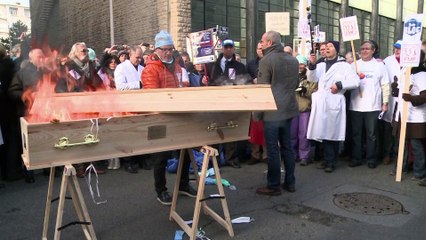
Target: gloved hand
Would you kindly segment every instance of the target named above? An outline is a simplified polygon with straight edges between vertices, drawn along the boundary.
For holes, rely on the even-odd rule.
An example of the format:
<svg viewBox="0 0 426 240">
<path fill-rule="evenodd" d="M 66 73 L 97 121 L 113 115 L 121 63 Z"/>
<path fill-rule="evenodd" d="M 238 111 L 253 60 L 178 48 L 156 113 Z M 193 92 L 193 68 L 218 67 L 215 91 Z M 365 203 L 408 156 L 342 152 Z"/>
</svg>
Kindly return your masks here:
<svg viewBox="0 0 426 240">
<path fill-rule="evenodd" d="M 398 79 L 397 76 L 394 76 L 394 82 L 391 83 L 391 93 L 393 97 L 398 97 L 399 92 L 398 83 L 397 84 Z"/>
</svg>

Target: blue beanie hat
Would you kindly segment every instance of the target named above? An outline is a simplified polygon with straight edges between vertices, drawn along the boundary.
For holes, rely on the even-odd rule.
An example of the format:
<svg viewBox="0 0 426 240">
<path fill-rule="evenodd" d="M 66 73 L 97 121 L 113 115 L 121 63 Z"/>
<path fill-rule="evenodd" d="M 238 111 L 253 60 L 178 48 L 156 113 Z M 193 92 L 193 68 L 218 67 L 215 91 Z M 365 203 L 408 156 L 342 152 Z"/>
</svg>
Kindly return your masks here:
<svg viewBox="0 0 426 240">
<path fill-rule="evenodd" d="M 163 30 L 161 30 L 155 37 L 155 48 L 157 48 L 168 45 L 174 45 L 171 35 L 167 32 Z"/>
<path fill-rule="evenodd" d="M 96 55 L 95 51 L 91 48 L 88 48 L 88 52 L 89 60 L 95 61 L 94 60 L 96 59 Z"/>
</svg>

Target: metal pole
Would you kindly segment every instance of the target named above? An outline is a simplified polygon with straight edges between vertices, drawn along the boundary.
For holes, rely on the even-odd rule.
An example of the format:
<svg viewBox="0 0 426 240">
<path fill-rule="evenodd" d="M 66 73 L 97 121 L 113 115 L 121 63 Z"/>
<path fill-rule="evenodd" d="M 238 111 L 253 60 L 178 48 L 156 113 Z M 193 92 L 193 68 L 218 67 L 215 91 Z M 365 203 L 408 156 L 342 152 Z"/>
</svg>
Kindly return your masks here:
<svg viewBox="0 0 426 240">
<path fill-rule="evenodd" d="M 424 7 L 424 0 L 418 0 L 418 8 L 417 13 L 423 13 Z"/>
<path fill-rule="evenodd" d="M 397 0 L 397 6 L 396 19 L 395 26 L 394 41 L 398 40 L 402 38 L 403 28 L 402 23 L 403 19 L 403 1 L 401 0 Z"/>
<path fill-rule="evenodd" d="M 342 0 L 341 3 L 340 8 L 340 12 L 339 17 L 342 18 L 347 17 L 348 5 L 348 0 Z M 340 36 L 339 38 L 340 48 L 340 52 L 345 53 L 346 53 L 346 48 L 345 43 L 344 43 L 342 38 Z M 353 53 L 354 55 L 355 57 L 355 53 Z M 341 34 L 338 35 L 341 36 Z"/>
<path fill-rule="evenodd" d="M 249 60 L 253 59 L 257 56 L 255 51 L 253 50 L 257 47 L 257 43 L 259 39 L 257 39 L 258 35 L 257 30 L 257 1 L 255 0 L 248 0 L 246 3 L 247 10 L 246 15 L 247 22 L 246 41 L 246 59 Z"/>
<path fill-rule="evenodd" d="M 114 33 L 114 25 L 113 8 L 113 0 L 109 0 L 110 19 L 110 36 L 111 46 L 115 44 Z"/>
<path fill-rule="evenodd" d="M 378 36 L 379 36 L 378 32 L 379 30 L 378 26 L 379 20 L 379 12 L 378 14 L 379 6 L 379 1 L 377 0 L 373 0 L 372 3 L 372 12 L 370 25 L 371 27 L 371 31 L 370 39 L 375 41 L 378 42 L 379 42 Z"/>
</svg>

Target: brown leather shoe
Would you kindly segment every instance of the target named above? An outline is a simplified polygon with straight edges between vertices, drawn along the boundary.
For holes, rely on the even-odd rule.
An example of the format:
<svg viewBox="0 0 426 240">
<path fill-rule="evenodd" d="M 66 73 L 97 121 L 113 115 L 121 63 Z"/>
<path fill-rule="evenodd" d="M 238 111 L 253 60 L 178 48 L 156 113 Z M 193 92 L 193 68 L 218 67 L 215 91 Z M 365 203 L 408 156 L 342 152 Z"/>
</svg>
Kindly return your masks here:
<svg viewBox="0 0 426 240">
<path fill-rule="evenodd" d="M 258 188 L 256 191 L 257 194 L 261 195 L 274 196 L 278 196 L 282 194 L 280 189 L 273 189 L 266 187 L 260 187 L 262 188 Z"/>
</svg>

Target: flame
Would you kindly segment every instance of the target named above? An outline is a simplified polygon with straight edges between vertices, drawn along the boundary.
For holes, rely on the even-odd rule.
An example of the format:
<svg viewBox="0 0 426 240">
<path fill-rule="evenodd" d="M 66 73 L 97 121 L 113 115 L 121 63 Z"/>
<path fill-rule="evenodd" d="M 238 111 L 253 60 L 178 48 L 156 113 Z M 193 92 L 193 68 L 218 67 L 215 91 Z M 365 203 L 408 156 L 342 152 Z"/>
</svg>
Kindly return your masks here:
<svg viewBox="0 0 426 240">
<path fill-rule="evenodd" d="M 79 113 L 79 108 L 83 104 L 93 106 L 97 102 L 82 102 L 77 96 L 73 98 L 71 102 L 64 102 L 59 99 L 62 94 L 75 94 L 73 93 L 56 93 L 55 89 L 58 81 L 67 79 L 67 72 L 68 72 L 64 66 L 61 68 L 58 60 L 63 61 L 56 50 L 51 51 L 49 48 L 44 48 L 45 59 L 41 70 L 45 72 L 39 80 L 36 87 L 25 89 L 22 98 L 27 107 L 27 111 L 26 118 L 28 122 L 33 123 L 60 122 L 84 119 L 101 118 L 118 117 L 123 116 L 134 115 L 134 113 L 119 112 L 119 109 L 114 108 L 114 98 L 117 94 L 116 89 L 107 90 L 103 87 L 96 89 L 88 89 L 92 92 L 85 92 L 81 94 L 93 94 L 93 91 L 103 91 L 103 93 L 100 97 L 109 99 L 112 106 L 104 111 L 106 112 Z M 66 80 L 66 85 L 68 90 L 72 90 L 74 86 L 73 82 Z"/>
</svg>

